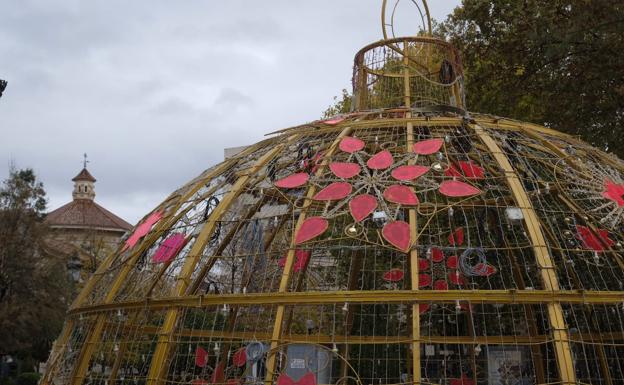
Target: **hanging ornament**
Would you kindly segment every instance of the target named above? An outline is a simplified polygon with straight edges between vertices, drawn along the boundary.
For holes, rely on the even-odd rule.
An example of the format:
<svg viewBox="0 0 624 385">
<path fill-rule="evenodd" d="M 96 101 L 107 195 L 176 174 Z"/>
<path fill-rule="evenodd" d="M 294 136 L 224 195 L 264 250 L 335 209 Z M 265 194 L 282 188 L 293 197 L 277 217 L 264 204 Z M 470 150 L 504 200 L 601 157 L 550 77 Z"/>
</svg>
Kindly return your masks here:
<svg viewBox="0 0 624 385">
<path fill-rule="evenodd" d="M 245 348 L 240 348 L 233 354 L 232 359 L 233 364 L 238 367 L 242 367 L 246 365 L 247 359 L 246 351 Z"/>
<path fill-rule="evenodd" d="M 288 189 L 293 188 L 297 188 L 303 186 L 309 179 L 309 175 L 306 173 L 296 173 L 275 182 L 274 185 L 281 188 L 286 188 Z"/>
<path fill-rule="evenodd" d="M 349 206 L 350 212 L 352 216 L 356 222 L 360 222 L 373 212 L 377 207 L 377 199 L 372 195 L 366 194 L 362 194 L 355 197 L 349 202 Z"/>
<path fill-rule="evenodd" d="M 327 220 L 323 218 L 319 217 L 312 217 L 305 220 L 302 224 L 296 235 L 295 240 L 295 244 L 300 244 L 308 241 L 315 238 L 324 233 L 327 229 L 329 225 Z"/>
<path fill-rule="evenodd" d="M 195 357 L 195 365 L 199 367 L 205 367 L 207 363 L 208 356 L 208 352 L 200 346 L 196 346 Z"/>
</svg>

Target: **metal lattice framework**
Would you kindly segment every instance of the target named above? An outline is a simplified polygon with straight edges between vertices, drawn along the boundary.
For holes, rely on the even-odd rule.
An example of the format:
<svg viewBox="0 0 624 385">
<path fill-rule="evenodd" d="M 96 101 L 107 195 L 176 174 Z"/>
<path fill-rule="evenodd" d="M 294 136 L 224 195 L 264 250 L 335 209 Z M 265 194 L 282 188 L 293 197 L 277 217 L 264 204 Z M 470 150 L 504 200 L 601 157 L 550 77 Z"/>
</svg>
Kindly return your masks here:
<svg viewBox="0 0 624 385">
<path fill-rule="evenodd" d="M 53 350 L 42 384 L 276 384 L 280 385 L 353 384 L 624 384 L 624 162 L 576 139 L 543 127 L 492 116 L 465 112 L 460 57 L 447 43 L 428 37 L 388 38 L 357 53 L 353 80 L 355 108 L 352 113 L 283 130 L 205 172 L 172 194 L 141 221 L 122 246 L 101 265 L 70 309 L 65 327 Z"/>
</svg>

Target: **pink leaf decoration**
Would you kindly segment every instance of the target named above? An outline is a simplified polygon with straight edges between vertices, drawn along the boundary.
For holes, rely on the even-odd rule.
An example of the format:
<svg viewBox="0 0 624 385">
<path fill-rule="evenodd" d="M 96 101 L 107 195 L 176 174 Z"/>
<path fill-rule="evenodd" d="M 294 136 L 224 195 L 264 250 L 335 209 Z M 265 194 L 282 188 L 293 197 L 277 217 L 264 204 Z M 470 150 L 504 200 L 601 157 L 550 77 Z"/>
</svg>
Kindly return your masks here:
<svg viewBox="0 0 624 385">
<path fill-rule="evenodd" d="M 297 233 L 295 239 L 295 244 L 300 244 L 308 241 L 315 238 L 324 233 L 327 229 L 329 224 L 327 220 L 323 218 L 319 217 L 312 217 L 305 220 L 300 228 Z"/>
<path fill-rule="evenodd" d="M 439 263 L 443 261 L 444 259 L 444 254 L 442 250 L 436 247 L 432 247 L 434 248 L 431 248 L 431 260 L 435 263 Z"/>
<path fill-rule="evenodd" d="M 446 263 L 448 268 L 451 269 L 457 269 L 458 265 L 458 257 L 456 256 L 450 256 L 449 258 L 448 256 Z"/>
<path fill-rule="evenodd" d="M 306 173 L 296 173 L 275 182 L 274 185 L 281 188 L 296 188 L 302 186 L 308 182 L 310 176 Z"/>
<path fill-rule="evenodd" d="M 355 163 L 350 163 L 334 162 L 329 165 L 330 170 L 338 177 L 347 179 L 352 177 L 360 173 L 361 169 L 359 165 Z"/>
<path fill-rule="evenodd" d="M 443 144 L 443 140 L 438 138 L 434 138 L 436 139 L 431 139 L 418 142 L 413 145 L 413 150 L 416 154 L 425 155 L 429 155 L 439 151 Z"/>
<path fill-rule="evenodd" d="M 448 284 L 446 281 L 442 280 L 437 280 L 434 284 L 433 288 L 436 290 L 448 290 Z"/>
<path fill-rule="evenodd" d="M 343 116 L 336 116 L 334 117 L 326 120 L 320 121 L 323 123 L 329 125 L 336 125 L 345 120 L 345 117 Z"/>
<path fill-rule="evenodd" d="M 400 204 L 408 206 L 414 206 L 419 204 L 419 200 L 411 188 L 401 185 L 392 185 L 387 188 L 383 193 L 384 198 L 388 201 L 394 203 Z"/>
<path fill-rule="evenodd" d="M 419 258 L 418 261 L 418 267 L 419 271 L 425 271 L 429 269 L 430 268 L 430 264 L 428 260 L 423 258 Z"/>
<path fill-rule="evenodd" d="M 352 184 L 345 182 L 334 182 L 326 187 L 322 190 L 317 193 L 312 199 L 319 201 L 326 201 L 339 200 L 344 198 L 348 196 L 352 191 Z"/>
<path fill-rule="evenodd" d="M 613 245 L 614 241 L 609 238 L 609 234 L 607 230 L 598 230 L 598 234 L 596 236 L 588 227 L 584 226 L 576 225 L 577 233 L 577 238 L 581 241 L 583 245 L 586 249 L 590 249 L 596 251 L 605 251 L 605 244 L 608 248 Z"/>
<path fill-rule="evenodd" d="M 402 280 L 404 276 L 404 272 L 400 269 L 396 268 L 388 271 L 389 272 L 384 273 L 383 278 L 385 281 L 392 282 L 397 282 Z"/>
<path fill-rule="evenodd" d="M 445 176 L 454 177 L 461 177 L 462 175 L 462 174 L 453 163 L 445 170 L 444 174 Z"/>
<path fill-rule="evenodd" d="M 360 222 L 374 211 L 377 207 L 377 201 L 376 197 L 368 194 L 361 194 L 352 199 L 349 203 L 350 212 L 352 216 L 356 222 Z"/>
<path fill-rule="evenodd" d="M 147 218 L 138 226 L 136 228 L 132 235 L 126 240 L 123 250 L 133 247 L 140 239 L 150 232 L 153 225 L 159 221 L 162 217 L 162 212 L 158 211 L 153 213 Z"/>
<path fill-rule="evenodd" d="M 419 304 L 419 313 L 422 314 L 426 312 L 430 309 L 430 305 L 428 304 Z"/>
<path fill-rule="evenodd" d="M 612 181 L 606 178 L 605 183 L 605 190 L 602 194 L 602 196 L 613 201 L 620 207 L 624 206 L 624 184 L 616 184 Z"/>
<path fill-rule="evenodd" d="M 244 366 L 246 364 L 247 358 L 246 352 L 245 348 L 240 348 L 233 354 L 232 361 L 235 366 L 240 367 Z"/>
<path fill-rule="evenodd" d="M 196 346 L 195 357 L 195 365 L 199 367 L 205 367 L 207 363 L 208 356 L 208 352 L 200 346 Z"/>
<path fill-rule="evenodd" d="M 353 153 L 361 150 L 365 147 L 365 143 L 361 140 L 353 137 L 344 137 L 341 141 L 339 145 L 339 148 L 343 151 L 349 153 Z"/>
<path fill-rule="evenodd" d="M 183 233 L 175 233 L 170 236 L 161 244 L 152 257 L 152 261 L 155 263 L 160 263 L 167 262 L 174 258 L 186 244 L 187 240 Z"/>
<path fill-rule="evenodd" d="M 463 245 L 464 241 L 464 231 L 463 227 L 458 227 L 460 228 L 455 229 L 455 231 L 449 235 L 448 240 L 450 244 L 451 245 L 455 246 L 459 246 Z"/>
<path fill-rule="evenodd" d="M 451 272 L 448 274 L 448 278 L 450 282 L 456 285 L 465 285 L 465 281 L 463 277 L 458 271 L 453 271 L 455 272 Z"/>
<path fill-rule="evenodd" d="M 418 277 L 419 284 L 419 288 L 426 287 L 432 284 L 432 279 L 430 275 L 428 274 L 419 274 L 419 279 Z"/>
<path fill-rule="evenodd" d="M 429 167 L 417 165 L 407 165 L 405 166 L 401 166 L 394 169 L 391 173 L 392 177 L 398 180 L 403 181 L 407 181 L 416 179 L 423 175 L 429 171 Z"/>
<path fill-rule="evenodd" d="M 411 245 L 410 231 L 409 224 L 405 222 L 401 221 L 394 221 L 386 224 L 382 230 L 382 234 L 384 238 L 391 244 L 400 250 L 406 252 L 408 251 Z"/>
<path fill-rule="evenodd" d="M 492 275 L 496 273 L 497 269 L 493 266 L 485 263 L 478 263 L 475 267 L 475 271 L 477 275 L 487 277 Z"/>
<path fill-rule="evenodd" d="M 390 152 L 385 150 L 376 154 L 367 161 L 367 165 L 370 169 L 377 170 L 381 170 L 389 168 L 394 162 L 394 160 Z"/>
<path fill-rule="evenodd" d="M 295 252 L 296 260 L 293 268 L 294 272 L 300 272 L 306 267 L 310 257 L 311 253 L 309 250 L 303 250 L 297 249 Z"/>
<path fill-rule="evenodd" d="M 476 195 L 482 192 L 480 190 L 470 185 L 463 182 L 451 180 L 452 181 L 444 181 L 440 184 L 439 191 L 444 195 L 450 197 L 463 197 Z"/>
<path fill-rule="evenodd" d="M 469 179 L 484 179 L 484 169 L 473 161 L 459 161 L 459 165 L 465 177 Z"/>
<path fill-rule="evenodd" d="M 277 380 L 277 385 L 316 385 L 316 378 L 313 372 L 308 372 L 297 381 L 295 381 L 289 376 L 285 373 L 280 374 Z"/>
</svg>

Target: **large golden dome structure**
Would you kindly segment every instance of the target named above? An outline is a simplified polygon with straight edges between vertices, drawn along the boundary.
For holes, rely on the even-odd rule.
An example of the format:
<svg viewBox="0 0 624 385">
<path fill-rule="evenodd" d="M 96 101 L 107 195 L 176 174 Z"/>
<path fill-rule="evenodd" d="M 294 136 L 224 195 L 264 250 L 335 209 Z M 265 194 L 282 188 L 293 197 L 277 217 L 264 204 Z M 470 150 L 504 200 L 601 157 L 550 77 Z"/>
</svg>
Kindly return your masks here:
<svg viewBox="0 0 624 385">
<path fill-rule="evenodd" d="M 359 50 L 354 63 L 352 112 L 269 134 L 267 139 L 212 167 L 176 191 L 140 221 L 123 245 L 102 264 L 76 300 L 52 352 L 42 384 L 229 384 L 299 385 L 430 384 L 470 385 L 477 384 L 624 384 L 624 162 L 575 138 L 538 125 L 466 111 L 461 60 L 451 45 L 424 32 L 415 37 L 391 37 L 396 4 L 383 4 L 384 39 Z M 429 20 L 427 5 L 418 3 L 426 28 Z"/>
</svg>

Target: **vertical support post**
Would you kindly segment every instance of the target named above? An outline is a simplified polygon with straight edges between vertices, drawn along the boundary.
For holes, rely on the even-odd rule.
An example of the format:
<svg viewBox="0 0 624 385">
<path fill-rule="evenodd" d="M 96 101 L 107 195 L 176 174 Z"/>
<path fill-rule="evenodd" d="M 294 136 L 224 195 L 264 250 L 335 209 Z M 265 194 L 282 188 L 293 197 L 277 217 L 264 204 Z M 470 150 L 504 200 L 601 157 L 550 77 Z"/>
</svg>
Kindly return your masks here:
<svg viewBox="0 0 624 385">
<path fill-rule="evenodd" d="M 511 189 L 514 199 L 522 211 L 529 239 L 531 241 L 540 271 L 540 277 L 545 290 L 556 292 L 560 290 L 558 280 L 555 272 L 553 262 L 548 252 L 545 239 L 540 227 L 540 223 L 528 195 L 509 160 L 492 137 L 487 134 L 483 128 L 476 124 L 471 124 L 471 126 L 504 171 L 508 185 Z M 576 384 L 576 380 L 568 332 L 560 302 L 548 302 L 547 307 L 547 314 L 550 327 L 552 331 L 552 337 L 561 384 L 566 385 Z"/>
<path fill-rule="evenodd" d="M 174 295 L 183 297 L 191 283 L 190 279 L 202 255 L 203 251 L 219 221 L 247 185 L 250 179 L 254 175 L 271 160 L 280 153 L 282 149 L 296 139 L 299 135 L 292 135 L 279 145 L 278 145 L 258 159 L 248 172 L 238 178 L 231 189 L 213 211 L 201 231 L 190 250 L 178 277 Z M 167 367 L 166 363 L 171 347 L 171 343 L 174 336 L 174 330 L 178 320 L 180 309 L 175 308 L 168 311 L 162 326 L 159 331 L 157 344 L 150 365 L 147 381 L 148 385 L 161 384 Z"/>
<path fill-rule="evenodd" d="M 278 292 L 283 293 L 287 291 L 291 273 L 294 263 L 295 249 L 295 236 L 305 220 L 307 210 L 311 204 L 311 200 L 316 191 L 315 185 L 310 185 L 307 191 L 302 209 L 292 233 L 290 248 L 287 254 L 285 264 L 281 278 Z M 275 318 L 273 330 L 271 338 L 271 346 L 266 363 L 266 371 L 265 384 L 270 385 L 277 365 L 275 351 L 278 347 L 281 339 L 285 310 L 285 305 L 278 305 Z M 340 142 L 343 138 L 351 133 L 352 127 L 346 127 L 336 138 L 323 157 L 323 161 L 316 172 L 315 176 L 320 176 L 324 171 L 331 157 L 334 153 Z"/>
<path fill-rule="evenodd" d="M 412 370 L 412 384 L 420 384 L 421 380 L 420 341 L 420 308 L 418 303 L 412 303 L 412 342 L 411 346 L 412 354 L 412 360 L 411 364 Z M 408 42 L 404 41 L 404 56 L 403 60 L 404 68 L 404 107 L 408 109 L 406 116 L 408 119 L 412 117 L 411 106 L 411 96 L 409 66 L 408 49 Z M 418 251 L 413 247 L 410 251 L 410 280 L 411 290 L 419 290 Z M 410 239 L 415 243 L 417 236 L 417 225 L 416 210 L 412 208 L 408 212 L 410 231 Z M 408 122 L 406 128 L 406 153 L 411 152 L 414 141 L 413 122 Z M 407 163 L 414 164 L 413 159 Z"/>
</svg>

